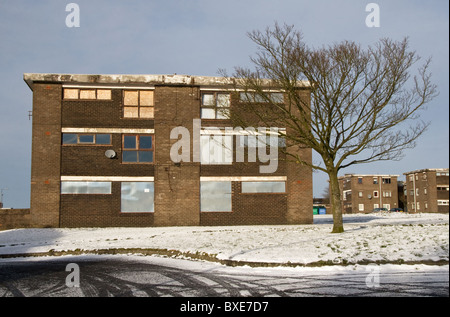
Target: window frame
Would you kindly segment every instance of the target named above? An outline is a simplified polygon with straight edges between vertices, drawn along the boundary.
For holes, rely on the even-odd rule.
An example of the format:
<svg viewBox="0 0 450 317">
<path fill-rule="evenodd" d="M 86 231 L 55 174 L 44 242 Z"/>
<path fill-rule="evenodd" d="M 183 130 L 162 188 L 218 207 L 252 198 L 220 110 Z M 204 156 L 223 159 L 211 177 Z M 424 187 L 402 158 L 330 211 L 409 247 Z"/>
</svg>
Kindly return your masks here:
<svg viewBox="0 0 450 317">
<path fill-rule="evenodd" d="M 242 102 L 260 104 L 265 103 L 281 104 L 285 103 L 285 93 L 281 91 L 263 91 L 264 94 L 267 94 L 267 97 L 270 101 L 267 100 L 262 98 L 260 94 L 254 91 L 242 91 L 240 92 L 239 93 L 239 101 Z M 281 96 L 281 100 L 277 98 L 273 98 L 273 95 L 277 95 Z"/>
<path fill-rule="evenodd" d="M 228 135 L 220 133 L 215 134 L 206 134 L 200 135 L 200 165 L 232 165 L 233 163 L 234 148 L 233 135 Z M 215 160 L 220 153 L 220 161 L 216 162 Z M 220 144 L 216 141 L 220 140 Z"/>
<path fill-rule="evenodd" d="M 150 89 L 151 90 L 139 89 L 123 89 L 122 92 L 122 118 L 125 119 L 133 119 L 150 120 L 154 120 L 155 110 L 155 99 L 154 101 L 155 95 L 154 90 Z M 137 92 L 137 105 L 126 105 L 125 103 L 126 93 L 128 92 Z M 151 92 L 152 94 L 152 101 L 151 105 L 141 105 L 141 92 Z M 138 116 L 137 117 L 133 117 L 127 116 L 125 115 L 126 111 L 125 112 L 126 108 L 136 108 Z M 148 109 L 152 109 L 154 114 L 150 117 L 142 117 L 141 114 L 141 108 Z"/>
<path fill-rule="evenodd" d="M 221 109 L 228 109 L 228 113 L 230 111 L 231 107 L 231 93 L 222 91 L 206 91 L 208 92 L 203 92 L 201 93 L 200 104 L 200 118 L 203 120 L 229 120 L 229 118 L 218 118 L 220 108 Z M 218 95 L 228 95 L 228 105 L 226 106 L 220 106 L 218 105 L 219 101 Z M 214 110 L 214 118 L 209 118 L 203 117 L 202 112 L 203 109 L 209 109 Z M 207 95 L 213 95 L 213 105 L 204 105 L 204 96 Z"/>
<path fill-rule="evenodd" d="M 62 133 L 61 138 L 62 147 L 63 146 L 111 146 L 112 144 L 112 134 L 110 133 Z M 109 142 L 107 145 L 106 143 L 100 144 L 97 143 L 97 136 L 99 135 L 109 135 Z M 76 143 L 64 143 L 64 135 L 76 135 Z M 80 136 L 85 136 L 88 135 L 92 135 L 94 138 L 93 142 L 80 142 Z"/>
<path fill-rule="evenodd" d="M 60 186 L 60 195 L 111 195 L 112 193 L 112 182 L 104 181 L 61 181 Z M 109 185 L 109 192 L 107 193 L 88 193 L 90 192 L 83 193 L 67 192 L 63 192 L 63 186 L 69 183 L 77 183 L 83 185 L 85 185 L 87 191 L 89 190 L 89 186 L 95 183 L 99 184 L 100 183 Z"/>
<path fill-rule="evenodd" d="M 233 186 L 232 181 L 200 181 L 200 212 L 203 213 L 229 213 L 233 212 Z M 220 194 L 224 196 L 226 195 L 225 199 L 229 199 L 229 201 L 227 200 L 226 204 L 229 205 L 229 210 L 203 210 L 204 206 L 201 205 L 204 204 L 204 197 L 202 197 L 202 185 L 206 183 L 227 183 L 227 186 L 229 186 L 230 192 L 228 193 L 222 193 Z M 216 200 L 218 199 L 216 196 Z M 212 208 L 208 208 L 206 209 L 210 209 Z"/>
<path fill-rule="evenodd" d="M 63 87 L 62 99 L 66 101 L 91 101 L 96 100 L 107 101 L 111 101 L 112 99 L 112 90 L 108 88 L 93 88 L 85 87 L 87 88 L 77 87 Z M 93 98 L 81 98 L 81 91 L 94 91 L 95 93 L 95 97 Z M 77 90 L 77 97 L 75 98 L 66 98 L 66 93 L 65 95 L 66 90 Z M 109 95 L 110 95 L 109 99 L 105 98 L 98 98 L 99 94 L 98 93 L 99 89 L 101 91 L 109 91 Z"/>
<path fill-rule="evenodd" d="M 269 194 L 286 194 L 287 192 L 287 186 L 286 181 L 241 181 L 241 189 L 240 193 L 246 195 L 251 194 L 249 195 L 258 194 L 264 194 L 262 195 Z M 244 183 L 248 184 L 249 183 L 283 183 L 284 185 L 284 190 L 283 192 L 277 191 L 279 192 L 258 191 L 250 192 L 248 191 L 244 192 L 243 185 Z"/>
<path fill-rule="evenodd" d="M 122 164 L 154 164 L 155 160 L 155 139 L 154 134 L 122 134 L 122 147 L 121 145 L 122 153 Z M 151 137 L 151 143 L 152 147 L 150 149 L 140 148 L 140 139 L 142 136 L 147 137 L 147 136 Z M 151 152 L 152 154 L 152 161 L 150 162 L 140 162 L 139 159 L 139 152 Z M 136 146 L 135 148 L 125 148 L 125 137 L 127 137 L 128 136 L 135 136 Z M 137 152 L 137 161 L 130 162 L 128 161 L 124 161 L 124 153 L 127 152 L 133 152 L 133 151 Z"/>
<path fill-rule="evenodd" d="M 120 213 L 123 214 L 154 214 L 155 210 L 155 188 L 154 181 L 148 182 L 137 181 L 135 182 L 121 182 L 121 194 Z M 136 184 L 134 183 L 139 183 L 144 184 L 151 185 L 153 192 L 152 190 L 153 195 L 152 199 L 153 205 L 150 207 L 152 207 L 150 211 L 124 211 L 123 208 L 124 203 L 123 203 L 125 199 L 123 198 L 125 186 L 128 184 Z M 144 191 L 148 189 L 149 188 L 145 188 Z"/>
</svg>

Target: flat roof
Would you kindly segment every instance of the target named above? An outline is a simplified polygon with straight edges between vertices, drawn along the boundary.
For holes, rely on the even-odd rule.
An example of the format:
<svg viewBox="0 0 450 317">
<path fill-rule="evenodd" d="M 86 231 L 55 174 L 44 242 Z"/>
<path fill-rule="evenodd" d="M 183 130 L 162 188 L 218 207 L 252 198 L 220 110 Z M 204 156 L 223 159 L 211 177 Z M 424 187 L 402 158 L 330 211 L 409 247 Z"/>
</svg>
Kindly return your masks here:
<svg viewBox="0 0 450 317">
<path fill-rule="evenodd" d="M 338 179 L 341 179 L 349 177 L 399 177 L 399 175 L 389 174 L 346 174 L 343 176 L 339 176 Z"/>
<path fill-rule="evenodd" d="M 223 77 L 201 76 L 183 75 L 174 74 L 170 75 L 134 74 L 69 74 L 47 73 L 24 73 L 23 78 L 31 90 L 33 90 L 33 82 L 53 82 L 65 84 L 98 84 L 121 85 L 134 85 L 138 84 L 153 85 L 183 85 L 212 86 L 227 86 L 232 87 L 236 82 L 235 78 Z M 307 88 L 311 87 L 309 81 L 299 81 L 297 86 Z M 273 81 L 267 80 L 262 84 L 273 85 Z"/>
<path fill-rule="evenodd" d="M 414 173 L 427 172 L 449 172 L 449 168 L 426 168 L 428 169 L 424 169 L 416 170 L 412 171 L 403 173 L 403 175 L 414 174 Z"/>
</svg>

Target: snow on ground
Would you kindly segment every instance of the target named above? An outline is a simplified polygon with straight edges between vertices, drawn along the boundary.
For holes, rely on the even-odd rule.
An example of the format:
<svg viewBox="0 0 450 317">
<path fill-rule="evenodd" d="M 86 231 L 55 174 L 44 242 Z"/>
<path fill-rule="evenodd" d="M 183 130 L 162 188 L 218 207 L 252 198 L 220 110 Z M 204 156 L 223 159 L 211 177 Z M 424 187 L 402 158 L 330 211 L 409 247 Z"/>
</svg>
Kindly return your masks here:
<svg viewBox="0 0 450 317">
<path fill-rule="evenodd" d="M 0 232 L 0 255 L 47 252 L 51 250 L 61 251 L 146 248 L 184 252 L 192 254 L 199 253 L 207 254 L 221 260 L 280 263 L 298 263 L 305 264 L 323 261 L 331 261 L 335 263 L 389 262 L 406 261 L 424 262 L 435 261 L 449 261 L 449 214 L 425 214 L 387 213 L 385 214 L 366 214 L 344 215 L 344 234 L 331 234 L 332 222 L 332 215 L 314 215 L 314 224 L 310 225 L 225 226 L 215 227 L 163 227 L 141 228 L 88 228 L 66 229 L 14 229 Z"/>
</svg>

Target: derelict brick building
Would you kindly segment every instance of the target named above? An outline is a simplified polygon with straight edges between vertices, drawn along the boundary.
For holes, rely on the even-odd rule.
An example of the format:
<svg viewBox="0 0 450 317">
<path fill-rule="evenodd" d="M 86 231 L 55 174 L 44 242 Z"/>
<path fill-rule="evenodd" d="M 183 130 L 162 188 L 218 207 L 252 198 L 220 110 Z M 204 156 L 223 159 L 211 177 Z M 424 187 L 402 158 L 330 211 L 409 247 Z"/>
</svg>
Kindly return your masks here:
<svg viewBox="0 0 450 317">
<path fill-rule="evenodd" d="M 405 195 L 407 198 L 407 210 L 410 212 L 428 212 L 449 213 L 449 168 L 431 168 L 429 169 L 422 169 L 403 173 L 406 177 L 405 188 Z"/>
<path fill-rule="evenodd" d="M 226 78 L 177 75 L 120 75 L 24 74 L 24 80 L 33 92 L 33 105 L 31 199 L 31 225 L 35 227 L 77 227 L 219 225 L 288 224 L 312 223 L 312 169 L 282 159 L 281 153 L 277 169 L 272 173 L 260 173 L 261 162 L 236 162 L 233 158 L 238 146 L 248 150 L 252 145 L 249 139 L 229 140 L 237 133 L 226 133 L 225 128 L 231 125 L 225 114 L 230 108 L 239 107 L 239 94 Z M 185 127 L 189 133 L 189 161 L 174 162 L 172 151 L 181 134 L 171 138 L 175 127 Z M 304 159 L 311 160 L 311 149 L 301 149 L 299 153 Z M 298 90 L 309 101 L 309 86 L 306 84 Z M 199 159 L 195 160 L 197 132 L 201 150 Z M 222 151 L 217 151 L 216 140 L 221 141 Z M 282 92 L 276 92 L 276 98 L 283 98 Z M 223 144 L 231 145 L 231 149 L 223 149 Z M 214 128 L 212 134 L 207 128 Z"/>
<path fill-rule="evenodd" d="M 343 176 L 339 177 L 343 211 L 346 213 L 369 213 L 378 208 L 385 208 L 388 210 L 399 207 L 398 192 L 398 175 L 386 175 L 372 174 L 368 175 L 362 174 L 346 174 Z"/>
</svg>

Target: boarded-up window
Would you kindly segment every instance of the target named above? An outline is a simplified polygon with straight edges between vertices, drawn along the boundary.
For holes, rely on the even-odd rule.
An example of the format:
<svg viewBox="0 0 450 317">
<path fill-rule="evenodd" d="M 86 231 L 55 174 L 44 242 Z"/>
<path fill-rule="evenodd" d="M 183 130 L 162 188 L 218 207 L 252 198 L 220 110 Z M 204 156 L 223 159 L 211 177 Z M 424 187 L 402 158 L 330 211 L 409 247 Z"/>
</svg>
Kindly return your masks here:
<svg viewBox="0 0 450 317">
<path fill-rule="evenodd" d="M 84 100 L 111 100 L 111 90 L 109 89 L 88 89 L 68 88 L 64 88 L 63 94 L 63 98 L 67 100 L 75 100 L 79 99 Z"/>
<path fill-rule="evenodd" d="M 97 99 L 102 100 L 110 100 L 111 98 L 111 90 L 98 89 L 97 92 Z"/>
<path fill-rule="evenodd" d="M 127 106 L 137 106 L 139 105 L 138 100 L 138 91 L 125 91 L 124 94 L 124 105 Z"/>
<path fill-rule="evenodd" d="M 78 99 L 78 89 L 64 89 L 64 99 Z"/>
<path fill-rule="evenodd" d="M 81 89 L 80 92 L 80 99 L 96 99 L 96 90 L 89 90 Z"/>
<path fill-rule="evenodd" d="M 152 106 L 154 105 L 153 100 L 153 91 L 140 91 L 140 105 L 143 106 Z"/>
<path fill-rule="evenodd" d="M 125 90 L 123 96 L 123 103 L 124 107 L 123 112 L 123 118 L 154 118 L 154 92 L 149 90 L 141 90 L 135 91 Z"/>
</svg>

